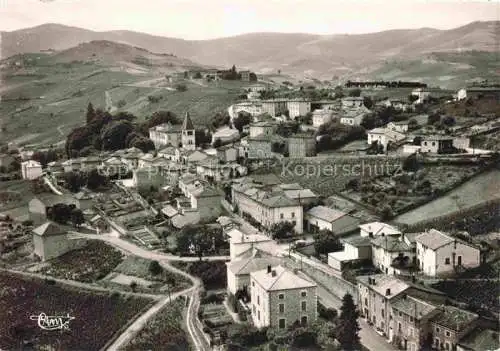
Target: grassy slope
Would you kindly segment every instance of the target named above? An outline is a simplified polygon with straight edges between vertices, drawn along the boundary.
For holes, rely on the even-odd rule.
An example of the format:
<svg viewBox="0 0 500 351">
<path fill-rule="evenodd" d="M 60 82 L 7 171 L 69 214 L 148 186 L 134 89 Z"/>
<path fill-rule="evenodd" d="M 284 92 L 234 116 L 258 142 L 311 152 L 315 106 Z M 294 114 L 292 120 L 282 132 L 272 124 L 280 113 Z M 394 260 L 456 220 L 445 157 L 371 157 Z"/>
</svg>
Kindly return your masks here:
<svg viewBox="0 0 500 351">
<path fill-rule="evenodd" d="M 127 104 L 121 109 L 135 113 L 141 120 L 158 110 L 170 110 L 182 116 L 187 110 L 191 113 L 194 123 L 205 124 L 215 112 L 223 111 L 237 99 L 242 86 L 249 85 L 242 82 L 203 83 L 206 87 L 190 82 L 184 82 L 189 89 L 185 92 L 171 91 L 161 87 L 136 87 L 128 85 L 141 81 L 165 77 L 158 72 L 150 71 L 145 74 L 133 74 L 108 66 L 91 63 L 76 62 L 66 63 L 55 62 L 54 58 L 45 54 L 30 54 L 24 56 L 25 67 L 21 69 L 5 68 L 2 72 L 7 91 L 2 91 L 2 102 L 0 106 L 0 119 L 6 130 L 2 136 L 3 140 L 9 141 L 18 138 L 29 139 L 29 143 L 53 143 L 63 140 L 71 129 L 84 122 L 86 108 L 89 101 L 98 107 L 105 107 L 105 91 L 110 90 L 114 106 L 122 98 Z M 151 94 L 164 96 L 160 103 L 150 103 L 146 97 Z M 8 62 L 13 62 L 21 59 L 12 57 Z M 170 89 L 175 88 L 175 83 L 170 85 Z"/>
</svg>

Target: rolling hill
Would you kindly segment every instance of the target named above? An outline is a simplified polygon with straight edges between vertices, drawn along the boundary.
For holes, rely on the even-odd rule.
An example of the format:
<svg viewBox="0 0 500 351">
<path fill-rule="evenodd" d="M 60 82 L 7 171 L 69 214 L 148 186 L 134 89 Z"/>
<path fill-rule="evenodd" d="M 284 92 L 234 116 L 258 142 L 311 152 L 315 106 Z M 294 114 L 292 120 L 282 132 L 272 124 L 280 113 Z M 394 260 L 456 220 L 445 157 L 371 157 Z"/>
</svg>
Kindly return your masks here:
<svg viewBox="0 0 500 351">
<path fill-rule="evenodd" d="M 218 39 L 193 41 L 163 37 L 129 31 L 118 31 L 96 32 L 83 29 L 53 24 L 48 24 L 32 28 L 3 33 L 2 52 L 7 56 L 24 52 L 34 52 L 51 48 L 57 50 L 67 49 L 92 40 L 106 40 L 143 48 L 150 51 L 171 54 L 208 65 L 226 67 L 233 64 L 263 73 L 281 71 L 285 73 L 331 79 L 332 76 L 353 77 L 374 72 L 384 63 L 401 60 L 419 60 L 435 53 L 448 52 L 460 53 L 468 51 L 499 52 L 500 21 L 493 22 L 474 22 L 464 26 L 448 30 L 440 30 L 429 28 L 406 30 L 393 30 L 374 33 L 354 35 L 325 35 L 277 33 L 254 33 Z"/>
</svg>

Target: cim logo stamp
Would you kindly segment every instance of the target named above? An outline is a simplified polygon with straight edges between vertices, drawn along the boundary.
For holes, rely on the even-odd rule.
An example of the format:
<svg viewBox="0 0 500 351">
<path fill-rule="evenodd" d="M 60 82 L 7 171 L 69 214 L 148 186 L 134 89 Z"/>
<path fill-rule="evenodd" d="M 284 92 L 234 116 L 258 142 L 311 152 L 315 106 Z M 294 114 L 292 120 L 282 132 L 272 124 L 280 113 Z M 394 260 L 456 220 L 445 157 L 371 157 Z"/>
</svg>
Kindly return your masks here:
<svg viewBox="0 0 500 351">
<path fill-rule="evenodd" d="M 65 316 L 49 316 L 44 313 L 40 313 L 39 315 L 31 315 L 29 320 L 36 320 L 38 325 L 41 329 L 50 331 L 57 330 L 70 330 L 69 325 L 69 321 L 76 319 L 68 314 Z"/>
</svg>

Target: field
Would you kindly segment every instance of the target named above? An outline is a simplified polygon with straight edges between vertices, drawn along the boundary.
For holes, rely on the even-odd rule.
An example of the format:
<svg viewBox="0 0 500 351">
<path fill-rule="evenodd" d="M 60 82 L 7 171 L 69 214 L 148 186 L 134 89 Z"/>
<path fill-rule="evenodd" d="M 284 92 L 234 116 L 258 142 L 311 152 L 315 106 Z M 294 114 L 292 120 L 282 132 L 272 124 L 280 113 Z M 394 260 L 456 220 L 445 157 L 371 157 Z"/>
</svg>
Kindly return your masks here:
<svg viewBox="0 0 500 351">
<path fill-rule="evenodd" d="M 114 270 L 117 265 L 123 260 L 123 256 L 121 252 L 106 244 L 100 241 L 89 241 L 88 245 L 82 249 L 69 252 L 51 261 L 48 267 L 42 268 L 41 273 L 52 276 L 57 278 L 73 280 L 84 282 L 95 282 L 103 278 Z"/>
<path fill-rule="evenodd" d="M 477 176 L 443 196 L 415 209 L 398 216 L 393 221 L 405 224 L 414 224 L 421 221 L 453 213 L 473 206 L 483 202 L 494 200 L 500 198 L 500 171 L 495 170 Z"/>
<path fill-rule="evenodd" d="M 12 181 L 4 181 L 0 182 L 0 212 L 17 207 L 27 205 L 29 201 L 33 198 L 34 194 L 32 190 L 32 185 L 30 181 L 24 180 L 14 180 Z"/>
<path fill-rule="evenodd" d="M 389 80 L 419 81 L 427 83 L 430 86 L 440 86 L 449 89 L 458 89 L 463 87 L 465 81 L 474 79 L 483 80 L 496 75 L 499 67 L 497 54 L 488 52 L 474 51 L 470 51 L 462 53 L 433 53 L 424 59 L 406 60 L 389 60 L 372 70 L 367 76 L 371 78 Z"/>
<path fill-rule="evenodd" d="M 146 325 L 129 344 L 125 348 L 126 351 L 138 351 L 142 350 L 163 351 L 178 351 L 191 350 L 186 333 L 184 332 L 183 319 L 184 299 L 180 298 L 166 306 L 163 310 L 158 313 L 154 319 L 149 321 Z"/>
<path fill-rule="evenodd" d="M 150 301 L 146 299 L 129 297 L 125 298 L 118 294 L 94 293 L 52 285 L 37 279 L 26 279 L 10 273 L 0 272 L 0 309 L 4 312 L 0 314 L 0 349 L 11 350 L 28 348 L 37 350 L 48 349 L 79 350 L 98 350 L 103 347 L 108 340 L 131 319 L 149 305 Z M 69 315 L 76 318 L 69 323 L 70 331 L 44 331 L 37 326 L 36 321 L 31 321 L 29 316 L 44 313 L 48 315 Z"/>
<path fill-rule="evenodd" d="M 494 280 L 475 280 L 461 279 L 459 280 L 446 280 L 433 285 L 434 288 L 444 292 L 452 298 L 460 302 L 466 303 L 473 308 L 491 312 L 498 314 L 500 311 L 500 306 L 498 296 L 498 279 Z"/>
<path fill-rule="evenodd" d="M 364 158 L 360 157 L 355 158 L 345 157 L 335 157 L 323 158 L 319 157 L 314 159 L 298 160 L 291 160 L 272 168 L 271 171 L 282 183 L 300 183 L 304 188 L 309 188 L 318 195 L 326 197 L 333 195 L 345 189 L 346 184 L 353 179 L 370 179 L 376 175 L 394 171 L 400 167 L 401 163 L 400 158 L 378 158 L 368 157 Z"/>
<path fill-rule="evenodd" d="M 168 271 L 164 269 L 160 274 L 156 275 L 150 274 L 149 267 L 152 261 L 134 256 L 129 256 L 114 269 L 114 272 L 143 279 L 152 283 L 149 292 L 154 291 L 164 291 L 167 287 L 171 293 L 186 289 L 191 285 L 191 282 L 182 276 Z"/>
<path fill-rule="evenodd" d="M 397 175 L 382 175 L 373 179 L 363 181 L 355 186 L 352 186 L 343 194 L 353 199 L 378 208 L 389 206 L 393 214 L 403 213 L 413 206 L 427 201 L 438 196 L 442 193 L 452 188 L 464 180 L 471 177 L 479 171 L 479 166 L 434 165 L 426 165 L 414 173 L 401 173 Z"/>
</svg>

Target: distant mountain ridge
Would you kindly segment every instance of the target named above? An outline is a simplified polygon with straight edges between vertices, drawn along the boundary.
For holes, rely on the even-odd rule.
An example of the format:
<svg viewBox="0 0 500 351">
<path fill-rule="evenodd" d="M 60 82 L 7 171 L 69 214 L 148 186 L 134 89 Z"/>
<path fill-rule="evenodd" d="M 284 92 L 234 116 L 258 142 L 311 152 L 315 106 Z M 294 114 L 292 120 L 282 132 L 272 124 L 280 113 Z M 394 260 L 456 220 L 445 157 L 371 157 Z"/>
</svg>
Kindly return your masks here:
<svg viewBox="0 0 500 351">
<path fill-rule="evenodd" d="M 355 72 L 362 74 L 368 72 L 388 60 L 398 60 L 419 59 L 435 52 L 447 52 L 478 51 L 499 52 L 500 21 L 475 22 L 449 30 L 441 30 L 429 28 L 392 30 L 376 33 L 349 35 L 345 34 L 331 35 L 322 35 L 295 33 L 253 33 L 224 38 L 208 40 L 187 40 L 157 36 L 130 31 L 116 31 L 98 32 L 55 24 L 47 24 L 31 28 L 2 33 L 2 53 L 4 58 L 18 53 L 35 52 L 48 49 L 65 50 L 83 43 L 98 40 L 112 41 L 146 49 L 151 52 L 172 54 L 205 65 L 224 67 L 234 64 L 238 67 L 247 68 L 264 73 L 281 71 L 285 73 L 310 75 L 315 77 L 328 78 L 345 75 Z"/>
</svg>

